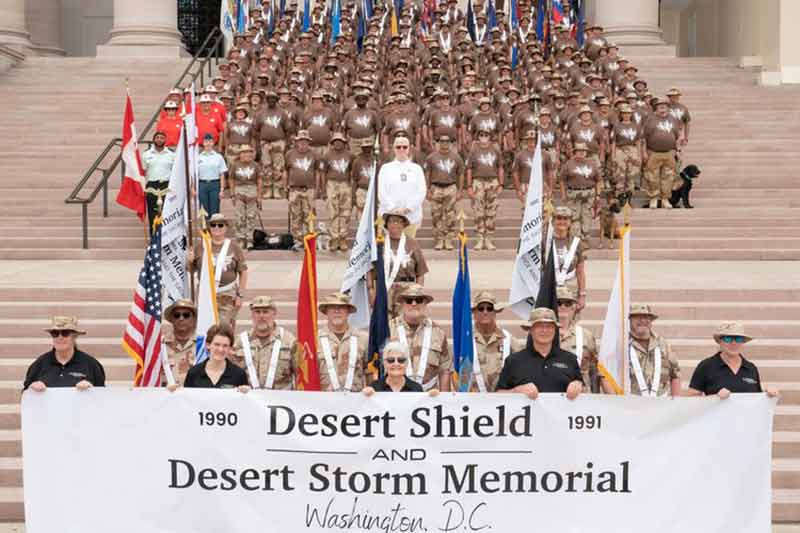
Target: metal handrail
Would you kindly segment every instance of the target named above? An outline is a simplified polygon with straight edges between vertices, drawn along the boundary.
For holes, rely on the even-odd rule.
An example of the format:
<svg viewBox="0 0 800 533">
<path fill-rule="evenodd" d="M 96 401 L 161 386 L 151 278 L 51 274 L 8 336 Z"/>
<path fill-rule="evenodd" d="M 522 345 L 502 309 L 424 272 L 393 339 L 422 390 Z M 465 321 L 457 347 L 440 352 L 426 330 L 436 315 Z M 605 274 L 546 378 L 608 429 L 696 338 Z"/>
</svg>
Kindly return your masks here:
<svg viewBox="0 0 800 533">
<path fill-rule="evenodd" d="M 112 150 L 119 145 L 121 149 L 122 138 L 116 137 L 110 140 L 65 200 L 66 204 L 80 204 L 82 208 L 82 249 L 89 249 L 88 228 L 88 207 L 102 190 L 102 212 L 103 218 L 108 218 L 108 182 L 115 170 L 120 166 L 120 179 L 123 180 L 125 170 L 121 150 L 107 168 L 101 168 L 103 162 Z M 189 86 L 199 78 L 201 87 L 205 85 L 206 71 L 209 79 L 212 75 L 212 59 L 217 66 L 220 61 L 217 53 L 224 36 L 219 28 L 214 28 L 208 35 L 181 75 L 172 86 L 181 88 Z M 150 144 L 144 139 L 157 121 L 165 103 L 169 98 L 168 94 L 163 100 L 139 136 L 138 143 L 143 144 Z M 81 196 L 87 183 L 98 171 L 102 173 L 102 177 L 96 186 L 87 195 Z M 199 64 L 199 68 L 193 72 L 194 67 Z"/>
</svg>

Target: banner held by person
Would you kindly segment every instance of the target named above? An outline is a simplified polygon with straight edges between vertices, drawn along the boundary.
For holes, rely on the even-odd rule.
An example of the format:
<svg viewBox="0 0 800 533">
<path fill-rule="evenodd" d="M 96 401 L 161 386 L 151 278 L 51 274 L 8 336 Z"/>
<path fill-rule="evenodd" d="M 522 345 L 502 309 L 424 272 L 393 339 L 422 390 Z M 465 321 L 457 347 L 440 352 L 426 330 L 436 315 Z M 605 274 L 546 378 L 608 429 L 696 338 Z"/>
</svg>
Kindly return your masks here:
<svg viewBox="0 0 800 533">
<path fill-rule="evenodd" d="M 509 300 L 510 309 L 519 317 L 527 320 L 539 291 L 542 266 L 542 207 L 543 177 L 541 139 L 538 139 L 532 165 L 523 218 L 520 230 L 520 240 L 513 272 Z"/>
<path fill-rule="evenodd" d="M 659 399 L 589 395 L 572 402 L 560 395 L 543 393 L 535 403 L 523 395 L 443 394 L 436 398 L 414 393 L 345 394 L 255 390 L 245 395 L 233 390 L 182 389 L 177 392 L 100 388 L 87 392 L 64 389 L 25 393 L 21 399 L 26 533 L 185 531 L 195 533 L 252 533 L 308 532 L 512 532 L 529 522 L 533 531 L 648 533 L 703 532 L 770 533 L 772 419 L 776 402 L 763 394 L 739 394 L 721 402 L 718 398 Z M 131 510 L 147 494 L 146 508 Z"/>
</svg>

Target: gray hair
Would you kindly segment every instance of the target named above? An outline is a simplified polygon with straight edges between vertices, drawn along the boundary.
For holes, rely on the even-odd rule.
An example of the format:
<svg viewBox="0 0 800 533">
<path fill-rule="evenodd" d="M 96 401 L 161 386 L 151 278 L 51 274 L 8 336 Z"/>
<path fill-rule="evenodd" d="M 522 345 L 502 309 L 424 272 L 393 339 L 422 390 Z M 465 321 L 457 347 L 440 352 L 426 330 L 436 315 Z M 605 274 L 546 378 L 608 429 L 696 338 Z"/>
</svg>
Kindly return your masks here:
<svg viewBox="0 0 800 533">
<path fill-rule="evenodd" d="M 395 340 L 393 341 L 389 341 L 385 346 L 383 350 L 383 357 L 387 356 L 391 353 L 400 356 L 408 358 L 409 354 L 407 346 L 399 341 Z"/>
</svg>

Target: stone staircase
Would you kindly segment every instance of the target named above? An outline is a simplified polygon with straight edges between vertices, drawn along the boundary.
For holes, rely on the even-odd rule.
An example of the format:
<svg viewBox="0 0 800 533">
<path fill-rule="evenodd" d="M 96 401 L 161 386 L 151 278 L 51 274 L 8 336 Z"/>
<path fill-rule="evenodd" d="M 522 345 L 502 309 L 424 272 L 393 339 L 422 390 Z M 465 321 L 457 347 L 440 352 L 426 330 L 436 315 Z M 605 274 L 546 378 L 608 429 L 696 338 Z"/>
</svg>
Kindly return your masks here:
<svg viewBox="0 0 800 533">
<path fill-rule="evenodd" d="M 663 94 L 672 84 L 681 88 L 694 119 L 690 143 L 683 160 L 697 164 L 705 171 L 693 193 L 694 210 L 633 210 L 634 300 L 651 303 L 661 316 L 656 328 L 673 343 L 681 363 L 684 386 L 697 362 L 715 350 L 710 333 L 720 320 L 741 319 L 756 338 L 745 354 L 759 365 L 764 381 L 782 390 L 773 437 L 773 520 L 800 523 L 800 271 L 800 185 L 794 180 L 793 169 L 800 168 L 798 87 L 756 88 L 753 74 L 724 59 L 638 57 L 634 59 L 656 94 Z M 0 134 L 0 192 L 7 200 L 0 217 L 2 268 L 8 276 L 0 282 L 0 521 L 23 520 L 19 400 L 21 380 L 30 361 L 49 347 L 49 338 L 41 332 L 51 314 L 77 314 L 88 333 L 80 345 L 102 360 L 112 387 L 130 384 L 133 366 L 119 344 L 143 250 L 142 228 L 131 214 L 113 205 L 114 189 L 110 193 L 110 216 L 102 219 L 98 202 L 90 208 L 90 250 L 80 250 L 80 208 L 62 202 L 109 137 L 120 135 L 124 73 L 137 71 L 130 81 L 140 129 L 182 68 L 177 62 L 141 61 L 129 64 L 93 59 L 32 59 L 0 79 L 0 96 L 8 105 Z M 497 252 L 471 252 L 472 290 L 491 289 L 505 299 L 520 221 L 520 203 L 508 192 L 500 203 Z M 268 292 L 280 302 L 280 323 L 294 329 L 299 256 L 290 252 L 251 252 L 250 257 L 250 288 L 244 298 Z M 428 223 L 419 234 L 432 272 L 425 281 L 437 299 L 431 306 L 432 317 L 450 329 L 449 301 L 456 268 L 454 252 L 434 252 Z M 614 269 L 615 248 L 590 251 L 588 308 L 583 314 L 584 324 L 599 335 Z M 343 254 L 319 253 L 320 294 L 336 290 L 341 279 Z M 282 201 L 265 202 L 264 223 L 269 231 L 283 231 L 286 225 L 286 207 Z M 519 320 L 507 310 L 501 317 L 501 324 L 519 335 Z M 248 313 L 241 312 L 238 328 L 249 327 Z M 59 91 L 51 93 L 45 82 L 59 79 Z M 324 221 L 324 204 L 317 204 Z M 469 217 L 469 204 L 460 202 Z"/>
</svg>

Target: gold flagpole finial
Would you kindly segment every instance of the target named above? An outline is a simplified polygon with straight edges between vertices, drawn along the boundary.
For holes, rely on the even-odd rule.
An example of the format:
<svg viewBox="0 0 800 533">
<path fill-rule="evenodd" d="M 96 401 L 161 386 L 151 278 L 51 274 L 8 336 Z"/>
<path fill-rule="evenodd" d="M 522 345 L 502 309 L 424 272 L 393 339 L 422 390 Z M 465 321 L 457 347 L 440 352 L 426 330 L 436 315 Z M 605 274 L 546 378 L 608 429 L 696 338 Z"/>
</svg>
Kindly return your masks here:
<svg viewBox="0 0 800 533">
<path fill-rule="evenodd" d="M 385 224 L 384 219 L 382 216 L 377 217 L 375 222 L 376 230 L 376 241 L 382 243 L 384 240 L 384 228 Z"/>
<path fill-rule="evenodd" d="M 623 222 L 625 227 L 630 226 L 631 220 L 632 210 L 630 202 L 628 200 L 623 207 Z"/>
<path fill-rule="evenodd" d="M 314 234 L 315 232 L 315 221 L 317 217 L 315 215 L 313 211 L 314 210 L 311 210 L 308 215 L 307 219 L 308 229 L 308 233 L 310 234 Z"/>
<path fill-rule="evenodd" d="M 460 209 L 458 214 L 457 216 L 457 220 L 459 224 L 459 232 L 462 234 L 466 233 L 465 232 L 465 213 L 463 209 Z"/>
<path fill-rule="evenodd" d="M 543 208 L 543 212 L 545 220 L 551 219 L 554 211 L 554 206 L 551 198 L 547 197 L 544 202 Z"/>
</svg>

